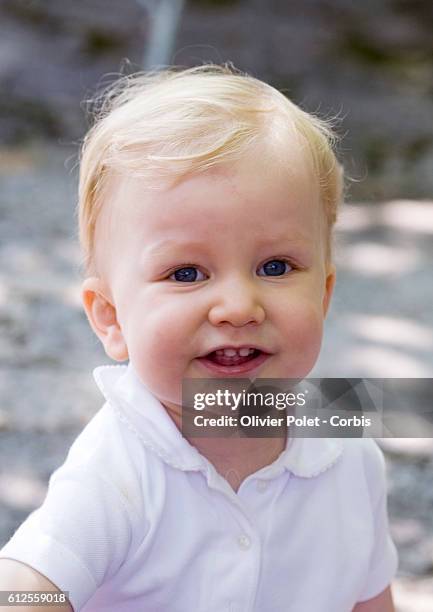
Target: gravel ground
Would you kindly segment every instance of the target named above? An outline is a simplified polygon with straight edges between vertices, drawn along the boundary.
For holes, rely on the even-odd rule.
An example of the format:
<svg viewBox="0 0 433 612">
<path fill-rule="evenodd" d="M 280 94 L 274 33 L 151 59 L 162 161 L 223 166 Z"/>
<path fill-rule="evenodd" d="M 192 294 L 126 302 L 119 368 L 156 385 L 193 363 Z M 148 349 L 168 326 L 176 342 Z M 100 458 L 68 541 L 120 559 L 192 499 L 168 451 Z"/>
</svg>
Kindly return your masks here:
<svg viewBox="0 0 433 612">
<path fill-rule="evenodd" d="M 43 501 L 49 476 L 62 462 L 72 441 L 101 405 L 101 397 L 92 380 L 91 368 L 109 361 L 90 330 L 79 303 L 79 253 L 75 238 L 74 202 L 76 195 L 75 153 L 65 146 L 35 146 L 26 149 L 0 150 L 0 545 L 6 541 L 25 517 Z M 338 285 L 329 317 L 322 354 L 314 372 L 317 376 L 380 377 L 433 377 L 433 290 L 430 262 L 433 254 L 433 202 L 395 201 L 369 204 L 346 205 L 342 213 L 337 239 Z M 425 612 L 433 610 L 433 446 L 431 439 L 382 440 L 389 476 L 389 508 L 392 532 L 400 554 L 399 574 L 394 589 L 399 612 Z"/>
</svg>

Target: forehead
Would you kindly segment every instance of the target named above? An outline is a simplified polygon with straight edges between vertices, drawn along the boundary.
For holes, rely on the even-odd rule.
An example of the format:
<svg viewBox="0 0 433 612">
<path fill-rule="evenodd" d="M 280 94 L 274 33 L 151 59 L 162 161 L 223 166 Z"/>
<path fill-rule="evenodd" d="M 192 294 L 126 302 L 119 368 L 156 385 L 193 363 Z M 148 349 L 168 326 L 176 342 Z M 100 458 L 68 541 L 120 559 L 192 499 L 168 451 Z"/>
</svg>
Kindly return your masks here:
<svg viewBox="0 0 433 612">
<path fill-rule="evenodd" d="M 278 239 L 285 235 L 293 241 L 317 242 L 322 228 L 323 222 L 317 181 L 303 155 L 294 153 L 281 156 L 265 154 L 259 149 L 249 156 L 232 164 L 224 163 L 200 173 L 189 175 L 172 187 L 164 186 L 160 189 L 151 189 L 139 178 L 114 177 L 107 192 L 108 199 L 105 203 L 96 244 L 101 253 L 104 248 L 101 243 L 114 247 L 118 254 L 122 254 L 122 246 L 131 245 L 137 240 L 150 249 L 167 249 L 189 241 L 224 244 L 229 239 L 247 244 L 256 241 Z"/>
</svg>

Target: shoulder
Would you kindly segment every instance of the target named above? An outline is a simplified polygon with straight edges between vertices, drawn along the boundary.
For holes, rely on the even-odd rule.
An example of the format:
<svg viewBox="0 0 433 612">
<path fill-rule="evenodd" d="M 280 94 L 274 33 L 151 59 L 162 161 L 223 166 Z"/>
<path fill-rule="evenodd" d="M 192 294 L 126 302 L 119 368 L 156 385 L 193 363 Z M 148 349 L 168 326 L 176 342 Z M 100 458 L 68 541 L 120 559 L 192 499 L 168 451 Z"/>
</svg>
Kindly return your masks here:
<svg viewBox="0 0 433 612">
<path fill-rule="evenodd" d="M 65 484 L 78 483 L 84 495 L 90 490 L 94 490 L 93 503 L 98 503 L 98 494 L 105 503 L 110 497 L 121 503 L 132 519 L 141 520 L 143 511 L 142 484 L 146 479 L 146 473 L 152 471 L 153 458 L 140 441 L 119 419 L 109 403 L 105 403 L 85 427 L 72 444 L 64 462 L 51 476 L 49 484 L 49 491 L 61 491 Z"/>
<path fill-rule="evenodd" d="M 87 424 L 74 441 L 69 449 L 65 463 L 72 467 L 83 467 L 102 476 L 112 476 L 116 468 L 121 468 L 125 471 L 134 470 L 136 466 L 141 465 L 145 448 L 141 441 L 130 428 L 121 421 L 110 403 L 106 402 L 102 407 Z"/>
<path fill-rule="evenodd" d="M 385 462 L 383 453 L 375 439 L 371 438 L 346 438 L 341 440 L 343 447 L 343 455 L 349 460 L 353 462 L 357 461 L 361 463 L 366 470 L 370 472 L 380 471 L 384 469 Z"/>
<path fill-rule="evenodd" d="M 373 503 L 386 492 L 386 465 L 384 455 L 376 441 L 371 438 L 347 438 L 342 440 L 343 445 L 342 462 L 347 471 L 348 476 L 356 483 L 360 486 L 364 483 L 369 492 L 370 498 Z"/>
</svg>

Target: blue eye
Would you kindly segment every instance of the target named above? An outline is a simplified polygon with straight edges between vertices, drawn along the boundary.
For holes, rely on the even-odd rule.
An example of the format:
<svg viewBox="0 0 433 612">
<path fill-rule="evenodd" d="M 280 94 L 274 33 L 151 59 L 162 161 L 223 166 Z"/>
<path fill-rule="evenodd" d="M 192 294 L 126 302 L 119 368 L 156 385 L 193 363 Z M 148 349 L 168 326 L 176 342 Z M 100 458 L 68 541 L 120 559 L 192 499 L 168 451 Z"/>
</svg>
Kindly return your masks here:
<svg viewBox="0 0 433 612">
<path fill-rule="evenodd" d="M 190 283 L 199 280 L 205 280 L 205 278 L 199 278 L 197 277 L 202 274 L 202 277 L 206 276 L 194 266 L 189 266 L 187 267 L 179 268 L 170 275 L 169 278 L 180 282 L 186 282 Z"/>
<path fill-rule="evenodd" d="M 260 274 L 258 275 L 271 276 L 280 276 L 285 274 L 291 270 L 292 268 L 288 262 L 284 260 L 274 259 L 276 260 L 271 260 L 262 265 L 259 270 L 264 269 L 264 274 Z"/>
</svg>

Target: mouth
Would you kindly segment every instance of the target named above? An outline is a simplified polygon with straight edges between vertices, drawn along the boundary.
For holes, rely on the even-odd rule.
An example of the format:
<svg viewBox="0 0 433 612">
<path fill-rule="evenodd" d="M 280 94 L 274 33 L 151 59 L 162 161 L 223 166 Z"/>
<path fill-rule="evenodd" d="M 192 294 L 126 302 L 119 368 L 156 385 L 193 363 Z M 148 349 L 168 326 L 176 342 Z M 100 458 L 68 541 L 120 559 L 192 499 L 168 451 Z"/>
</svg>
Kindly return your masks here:
<svg viewBox="0 0 433 612">
<path fill-rule="evenodd" d="M 236 374 L 241 374 L 252 371 L 269 358 L 270 354 L 261 349 L 254 347 L 244 346 L 242 347 L 222 347 L 214 350 L 203 356 L 198 358 L 198 361 L 210 371 L 224 376 Z"/>
</svg>

